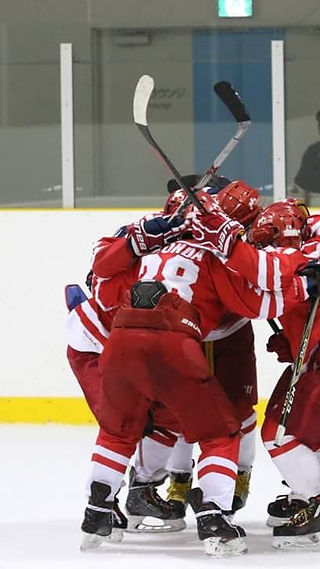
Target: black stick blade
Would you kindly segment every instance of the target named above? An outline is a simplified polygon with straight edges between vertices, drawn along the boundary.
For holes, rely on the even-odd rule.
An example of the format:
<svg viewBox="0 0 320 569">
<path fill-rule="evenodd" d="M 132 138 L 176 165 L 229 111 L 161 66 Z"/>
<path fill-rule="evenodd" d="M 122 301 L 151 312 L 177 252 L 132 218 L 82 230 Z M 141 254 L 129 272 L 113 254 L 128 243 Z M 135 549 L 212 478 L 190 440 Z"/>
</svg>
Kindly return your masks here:
<svg viewBox="0 0 320 569">
<path fill-rule="evenodd" d="M 221 81 L 214 85 L 214 90 L 217 95 L 226 106 L 237 122 L 240 123 L 248 121 L 251 121 L 250 115 L 246 109 L 244 104 L 241 99 L 239 94 L 235 90 L 230 83 L 225 81 Z"/>
</svg>

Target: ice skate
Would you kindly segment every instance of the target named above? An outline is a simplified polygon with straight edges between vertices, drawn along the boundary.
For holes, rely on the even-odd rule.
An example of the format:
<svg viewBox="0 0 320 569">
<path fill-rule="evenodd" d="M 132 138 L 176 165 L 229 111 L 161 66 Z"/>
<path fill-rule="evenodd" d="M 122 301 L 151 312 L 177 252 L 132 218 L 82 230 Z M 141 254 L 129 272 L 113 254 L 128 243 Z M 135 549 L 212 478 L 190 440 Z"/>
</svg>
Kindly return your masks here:
<svg viewBox="0 0 320 569">
<path fill-rule="evenodd" d="M 120 508 L 119 503 L 117 496 L 116 495 L 114 500 L 112 514 L 113 532 L 115 528 L 118 529 L 127 529 L 128 521 L 126 517 Z"/>
<path fill-rule="evenodd" d="M 289 521 L 298 511 L 307 506 L 307 502 L 300 496 L 291 493 L 287 495 L 279 495 L 274 502 L 269 503 L 267 510 L 269 516 L 266 522 L 268 527 L 275 527 L 280 526 L 289 522 Z"/>
<path fill-rule="evenodd" d="M 310 498 L 309 502 L 296 513 L 291 518 L 288 523 L 273 528 L 273 533 L 274 539 L 272 544 L 275 548 L 283 550 L 292 549 L 304 549 L 312 551 L 320 551 L 320 495 Z"/>
<path fill-rule="evenodd" d="M 130 472 L 129 491 L 125 506 L 128 519 L 128 524 L 127 531 L 131 532 L 150 533 L 155 533 L 179 531 L 187 527 L 184 520 L 185 510 L 184 504 L 177 500 L 172 500 L 166 501 L 161 498 L 156 489 L 157 483 L 153 482 L 149 483 L 136 481 L 136 473 L 133 467 Z"/>
<path fill-rule="evenodd" d="M 233 514 L 237 511 L 245 506 L 249 493 L 249 488 L 251 476 L 251 470 L 247 471 L 238 471 L 235 490 L 232 506 L 231 514 Z"/>
<path fill-rule="evenodd" d="M 247 546 L 244 538 L 246 534 L 243 528 L 237 525 L 232 525 L 227 517 L 215 503 L 211 502 L 204 503 L 201 488 L 193 488 L 188 495 L 188 500 L 196 515 L 198 535 L 200 540 L 204 542 L 205 552 L 209 555 L 216 558 L 229 557 L 242 554 L 247 552 Z"/>
<path fill-rule="evenodd" d="M 186 525 L 184 519 L 186 514 L 187 500 L 187 495 L 191 488 L 192 482 L 192 474 L 188 472 L 178 473 L 170 472 L 170 483 L 167 489 L 167 501 L 176 511 L 179 517 L 178 519 L 181 519 L 181 528 L 178 529 L 183 529 Z"/>
<path fill-rule="evenodd" d="M 114 502 L 105 500 L 110 494 L 111 489 L 109 485 L 99 482 L 94 481 L 91 485 L 91 492 L 81 527 L 82 532 L 85 534 L 80 547 L 81 551 L 85 551 L 98 548 L 103 545 L 111 542 L 118 543 L 122 541 L 123 535 L 123 526 L 126 524 L 119 514 L 119 509 L 117 505 L 114 513 Z"/>
</svg>

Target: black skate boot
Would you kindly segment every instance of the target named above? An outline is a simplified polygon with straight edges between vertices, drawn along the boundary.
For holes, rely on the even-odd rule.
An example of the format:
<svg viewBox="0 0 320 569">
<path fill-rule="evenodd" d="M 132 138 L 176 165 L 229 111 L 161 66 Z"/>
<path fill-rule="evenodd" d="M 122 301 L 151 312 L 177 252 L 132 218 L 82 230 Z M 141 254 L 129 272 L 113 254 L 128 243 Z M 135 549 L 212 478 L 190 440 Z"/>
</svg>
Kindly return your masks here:
<svg viewBox="0 0 320 569">
<path fill-rule="evenodd" d="M 269 516 L 266 522 L 267 527 L 277 527 L 287 523 L 298 511 L 307 506 L 307 502 L 300 496 L 291 493 L 287 495 L 279 495 L 274 502 L 269 503 L 267 510 Z"/>
<path fill-rule="evenodd" d="M 106 501 L 111 492 L 110 485 L 95 481 L 91 484 L 90 492 L 91 491 L 81 528 L 85 535 L 80 548 L 83 551 L 90 549 L 94 549 L 109 541 L 121 542 L 123 535 L 122 529 L 117 528 L 113 529 L 113 501 Z"/>
<path fill-rule="evenodd" d="M 234 496 L 232 506 L 231 514 L 235 514 L 235 512 L 244 507 L 246 503 L 249 493 L 249 488 L 251 476 L 251 470 L 247 471 L 238 471 Z"/>
<path fill-rule="evenodd" d="M 127 529 L 128 521 L 126 517 L 120 508 L 119 503 L 117 496 L 115 496 L 113 505 L 112 518 L 112 522 L 113 528 L 126 529 Z M 113 532 L 111 533 L 114 533 L 114 529 Z"/>
<path fill-rule="evenodd" d="M 186 527 L 183 517 L 181 517 L 181 508 L 182 504 L 178 502 L 171 503 L 162 499 L 155 488 L 160 482 L 136 482 L 136 470 L 132 467 L 130 471 L 129 480 L 129 490 L 125 506 L 128 517 L 128 526 L 127 531 L 131 532 L 150 533 L 156 533 L 178 531 Z"/>
<path fill-rule="evenodd" d="M 233 525 L 216 504 L 212 502 L 203 503 L 203 494 L 201 488 L 193 488 L 188 495 L 188 501 L 196 514 L 198 535 L 200 540 L 204 542 L 205 550 L 208 555 L 218 558 L 232 556 L 242 554 L 248 550 L 244 538 L 246 534 L 243 528 L 237 525 Z"/>
<path fill-rule="evenodd" d="M 274 541 L 272 545 L 276 548 L 281 549 L 306 549 L 320 551 L 320 495 L 310 498 L 309 502 L 296 513 L 292 517 L 288 523 L 273 528 Z"/>
</svg>

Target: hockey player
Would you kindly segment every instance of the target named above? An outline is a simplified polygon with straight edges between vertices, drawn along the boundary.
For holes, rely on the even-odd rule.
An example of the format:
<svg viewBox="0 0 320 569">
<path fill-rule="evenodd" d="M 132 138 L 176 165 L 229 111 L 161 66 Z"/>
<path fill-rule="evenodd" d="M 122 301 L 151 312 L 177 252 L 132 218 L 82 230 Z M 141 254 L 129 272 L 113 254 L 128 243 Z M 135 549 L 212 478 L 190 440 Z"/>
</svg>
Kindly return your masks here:
<svg viewBox="0 0 320 569">
<path fill-rule="evenodd" d="M 112 540 L 117 540 L 121 529 L 132 531 L 177 531 L 185 528 L 185 501 L 186 495 L 191 486 L 193 463 L 193 446 L 185 442 L 182 436 L 174 437 L 159 425 L 154 426 L 151 417 L 146 424 L 144 435 L 139 444 L 135 462 L 130 474 L 130 487 L 126 506 L 129 513 L 128 521 L 120 510 L 118 500 L 115 500 Z M 99 320 L 94 298 L 88 299 L 78 285 L 67 285 L 66 290 L 67 304 L 69 311 L 67 322 L 67 358 L 83 392 L 88 405 L 95 418 L 99 421 L 99 403 L 102 377 L 99 368 L 99 357 L 103 350 L 110 333 Z M 169 469 L 170 475 L 170 485 L 168 489 L 168 501 L 163 500 L 155 488 L 165 480 Z M 172 450 L 175 458 L 173 464 L 166 464 L 171 460 Z M 152 523 L 144 521 L 145 516 L 153 518 Z"/>
<path fill-rule="evenodd" d="M 274 546 L 280 548 L 307 548 L 320 550 L 320 544 L 317 535 L 320 530 L 320 465 L 317 451 L 320 447 L 320 427 L 317 422 L 320 378 L 319 370 L 320 352 L 319 339 L 320 335 L 319 318 L 316 316 L 303 368 L 303 372 L 297 384 L 296 391 L 282 446 L 276 447 L 274 440 L 287 388 L 292 375 L 293 363 L 288 367 L 281 377 L 272 395 L 268 405 L 262 431 L 264 443 L 274 463 L 291 490 L 290 495 L 281 497 L 268 506 L 269 519 L 268 524 L 274 526 Z M 280 318 L 283 328 L 282 335 L 270 337 L 268 349 L 277 353 L 280 361 L 295 362 L 303 324 L 306 319 L 308 307 L 305 303 L 302 307 L 298 307 Z M 272 245 L 285 247 L 287 238 L 280 239 L 275 237 L 274 230 L 279 234 L 283 231 L 281 221 L 285 216 L 284 208 L 278 210 L 277 206 L 265 212 L 265 216 L 258 227 L 253 227 L 251 238 L 255 243 L 264 231 L 265 239 Z M 319 261 L 320 245 L 320 216 L 309 216 L 302 239 L 303 243 L 290 244 L 293 246 L 300 246 L 307 260 Z M 318 295 L 318 290 L 314 286 L 313 292 Z"/>
<path fill-rule="evenodd" d="M 67 285 L 65 289 L 66 303 L 69 310 L 67 322 L 67 357 L 70 365 L 79 383 L 91 411 L 99 423 L 99 402 L 101 387 L 101 374 L 98 367 L 99 357 L 103 350 L 108 338 L 111 322 L 111 318 L 106 328 L 99 319 L 97 307 L 94 297 L 89 299 L 79 285 Z M 122 530 L 127 528 L 127 520 L 120 509 L 117 497 L 115 497 L 113 511 L 113 531 L 109 538 L 114 541 L 122 540 Z M 171 518 L 173 523 L 176 516 L 174 509 L 175 503 L 169 505 L 156 494 L 157 507 L 165 510 L 167 517 Z M 113 237 L 118 238 L 127 233 L 127 227 L 121 227 Z M 177 226 L 173 225 L 170 237 L 174 239 L 180 234 Z M 87 284 L 91 289 L 91 272 L 87 278 Z M 149 428 L 146 424 L 146 434 Z"/>
<path fill-rule="evenodd" d="M 255 452 L 255 438 L 256 414 L 253 407 L 257 402 L 257 386 L 253 330 L 249 320 L 235 315 L 229 314 L 217 329 L 209 334 L 204 343 L 205 352 L 211 366 L 229 397 L 235 405 L 238 416 L 242 422 L 239 458 L 239 466 L 234 499 L 232 507 L 232 513 L 244 506 L 248 496 L 251 473 Z M 215 195 L 217 203 L 229 217 L 240 222 L 247 230 L 261 210 L 259 191 L 240 179 L 233 182 L 222 176 L 213 178 L 211 185 L 204 190 L 211 195 Z M 174 179 L 168 183 L 168 190 L 171 194 L 164 208 L 164 213 L 172 215 L 186 197 L 184 191 L 178 187 Z M 184 446 L 180 444 L 179 453 L 174 450 L 170 459 L 170 470 L 173 474 L 182 472 L 180 462 Z M 180 485 L 176 480 L 172 480 L 168 490 L 169 498 L 176 495 L 182 503 L 187 484 Z M 196 175 L 186 177 L 185 184 L 195 185 L 198 180 Z M 190 449 L 185 445 L 186 459 Z M 182 473 L 182 480 L 186 480 L 186 475 Z"/>
<path fill-rule="evenodd" d="M 261 290 L 257 291 L 237 275 L 225 270 L 212 256 L 200 250 L 187 240 L 167 246 L 154 254 L 143 256 L 147 250 L 158 251 L 160 247 L 160 235 L 152 234 L 149 227 L 146 232 L 146 224 L 149 220 L 145 219 L 132 226 L 127 243 L 113 242 L 102 239 L 98 246 L 94 266 L 94 289 L 102 319 L 118 305 L 121 294 L 128 287 L 127 276 L 132 283 L 132 274 L 145 280 L 155 278 L 165 284 L 167 289 L 175 288 L 181 298 L 192 304 L 193 309 L 198 309 L 200 315 L 199 328 L 205 337 L 211 329 L 215 329 L 225 311 L 216 292 L 215 283 L 218 271 L 222 290 L 228 293 L 227 309 L 254 318 L 261 313 Z M 119 428 L 115 442 L 113 421 L 119 421 L 119 415 L 111 412 L 110 401 L 115 402 L 115 394 L 112 395 L 112 377 L 109 373 L 114 366 L 117 377 L 126 377 L 127 387 L 130 383 L 132 376 L 128 377 L 126 368 L 121 368 L 122 360 L 117 350 L 121 349 L 122 343 L 118 341 L 124 327 L 125 334 L 140 316 L 139 308 L 126 308 L 116 315 L 113 350 L 103 351 L 104 364 L 102 368 L 105 382 L 104 395 L 104 404 L 101 409 L 105 416 L 99 418 L 106 435 L 104 447 L 107 451 L 108 456 L 120 455 L 122 467 L 110 464 L 110 460 L 101 461 L 104 466 L 104 481 L 110 481 L 106 485 L 103 502 L 107 500 L 105 526 L 109 526 L 110 510 L 113 496 L 121 478 L 119 473 L 123 472 L 137 440 L 124 441 L 122 436 L 119 444 Z M 226 522 L 216 503 L 223 509 L 230 509 L 233 492 L 227 491 L 228 498 L 211 500 L 213 488 L 206 489 L 210 476 L 217 477 L 217 468 L 210 469 L 209 465 L 222 464 L 214 459 L 214 440 L 206 462 L 205 473 L 199 477 L 205 493 L 202 498 L 201 490 L 192 491 L 190 500 L 197 514 L 199 537 L 208 541 L 212 552 L 213 537 L 216 542 L 219 536 L 217 532 L 226 528 L 222 521 Z M 240 225 L 216 214 L 206 221 L 210 226 L 201 225 L 201 249 L 218 248 L 221 254 L 228 254 L 241 227 Z M 306 295 L 301 279 L 296 278 L 292 284 L 292 274 L 284 274 L 281 285 L 288 289 L 286 296 L 282 295 L 283 307 L 290 307 Z M 94 491 L 96 479 L 102 480 L 102 470 L 99 464 L 93 464 L 93 480 L 92 493 L 86 515 L 91 517 L 91 531 L 94 536 L 98 533 L 92 507 L 102 497 Z M 224 546 L 230 552 L 234 552 L 233 546 L 238 544 L 238 535 L 232 530 Z M 175 400 L 170 400 L 170 384 L 164 381 L 168 391 L 160 389 L 161 397 L 172 406 L 180 404 Z M 159 320 L 160 312 L 147 311 L 154 326 Z M 274 303 L 270 303 L 270 310 L 266 311 L 268 317 L 278 314 Z M 185 325 L 195 330 L 193 320 L 185 316 Z M 193 429 L 199 428 L 196 415 L 192 421 Z M 114 291 L 114 278 L 118 285 L 117 295 L 112 298 Z M 228 481 L 230 491 L 230 476 L 224 471 L 224 482 Z M 141 334 L 130 336 L 130 349 L 134 344 L 134 339 Z M 130 416 L 133 412 L 131 406 L 125 409 L 125 415 Z M 133 264 L 132 250 L 136 258 L 141 257 L 141 261 Z M 277 291 L 278 296 L 283 293 L 279 281 Z M 186 408 L 181 401 L 180 414 L 185 412 Z M 173 302 L 173 298 L 164 294 L 163 298 Z M 150 340 L 147 333 L 142 334 L 145 341 Z M 179 370 L 175 368 L 176 378 L 179 382 Z M 85 519 L 83 529 L 89 533 Z M 200 471 L 204 459 L 200 457 Z M 204 512 L 212 510 L 208 518 Z M 141 418 L 138 422 L 141 436 Z M 218 545 L 222 547 L 221 534 Z M 198 421 L 206 418 L 201 414 Z M 133 417 L 129 423 L 136 424 Z M 218 526 L 213 531 L 212 523 Z M 169 343 L 168 352 L 173 348 Z M 200 231 L 198 222 L 195 227 Z M 132 358 L 133 365 L 138 363 Z M 147 316 L 144 310 L 143 319 Z M 183 303 L 183 311 L 187 307 Z M 190 439 L 189 431 L 186 439 Z M 145 328 L 146 320 L 142 321 Z M 121 279 L 119 273 L 122 267 Z M 205 284 L 201 285 L 201 278 Z"/>
<path fill-rule="evenodd" d="M 263 441 L 273 461 L 293 492 L 287 497 L 281 497 L 276 502 L 269 504 L 270 525 L 283 524 L 273 530 L 275 538 L 273 544 L 277 548 L 301 548 L 320 549 L 320 544 L 316 534 L 320 529 L 320 467 L 317 451 L 320 447 L 320 429 L 315 421 L 318 415 L 319 385 L 318 363 L 319 359 L 319 319 L 316 317 L 309 343 L 301 377 L 298 382 L 283 444 L 279 448 L 275 443 L 275 437 L 286 393 L 292 374 L 292 365 L 287 368 L 280 379 L 269 401 L 262 430 Z M 292 197 L 282 202 L 277 202 L 268 207 L 258 216 L 249 232 L 247 240 L 266 251 L 250 251 L 248 245 L 240 244 L 245 255 L 260 256 L 261 264 L 271 251 L 287 256 L 289 262 L 297 262 L 296 270 L 304 266 L 307 261 L 318 262 L 320 249 L 319 228 L 319 216 L 309 216 L 305 207 Z M 268 344 L 268 350 L 277 352 L 280 361 L 295 361 L 304 325 L 307 319 L 310 301 L 302 303 L 280 317 L 283 328 L 282 334 L 271 337 Z M 320 265 L 313 265 L 303 272 L 308 275 L 309 294 L 318 296 L 319 292 L 315 276 Z M 254 270 L 251 275 L 238 264 L 228 260 L 229 266 L 239 271 L 257 285 L 258 280 Z M 266 283 L 268 279 L 277 277 L 278 271 L 270 275 L 270 267 L 265 263 L 264 270 L 260 272 L 260 278 Z"/>
<path fill-rule="evenodd" d="M 190 488 L 192 476 L 192 446 L 179 437 L 177 441 L 168 434 L 156 430 L 141 440 L 132 472 L 126 506 L 129 514 L 129 531 L 170 531 L 184 528 L 185 500 L 187 492 Z M 239 460 L 239 467 L 232 509 L 234 511 L 244 506 L 248 495 L 250 475 L 255 453 L 255 436 L 256 416 L 253 406 L 257 401 L 256 374 L 253 333 L 248 319 L 227 315 L 217 329 L 211 332 L 205 340 L 205 352 L 220 382 L 236 408 L 238 418 L 242 421 Z M 94 299 L 83 303 L 70 313 L 68 319 L 69 344 L 67 353 L 70 364 L 83 390 L 88 403 L 93 413 L 97 417 L 97 404 L 101 379 L 98 369 L 98 357 L 110 332 L 99 321 Z M 260 211 L 258 191 L 241 181 L 235 181 L 219 193 L 220 204 L 227 213 L 247 226 Z M 155 487 L 163 478 L 166 473 L 164 468 L 169 458 L 167 469 L 171 475 L 168 490 L 169 505 L 160 498 Z M 184 198 L 184 192 L 178 191 L 169 197 L 164 209 L 164 214 L 171 214 Z M 146 515 L 159 518 L 158 524 L 143 521 Z M 224 183 L 219 185 L 219 190 L 229 182 L 223 179 Z M 122 232 L 116 233 L 118 237 L 125 234 L 122 227 Z M 215 194 L 217 187 L 208 189 Z M 211 348 L 214 337 L 214 350 Z"/>
<path fill-rule="evenodd" d="M 155 428 L 153 432 L 144 437 L 140 442 L 134 465 L 135 476 L 131 476 L 127 505 L 129 516 L 129 529 L 141 531 L 170 531 L 184 528 L 185 502 L 187 492 L 191 486 L 193 461 L 192 456 L 193 446 L 185 442 L 182 436 L 176 440 L 168 434 Z M 204 343 L 206 356 L 226 392 L 233 403 L 242 422 L 239 458 L 239 469 L 233 506 L 234 510 L 244 506 L 248 491 L 248 483 L 254 458 L 256 417 L 252 407 L 256 402 L 256 375 L 253 334 L 250 323 L 243 319 L 238 322 L 229 318 L 207 337 L 214 337 L 214 352 L 210 339 Z M 90 409 L 97 418 L 101 375 L 98 368 L 98 360 L 109 335 L 109 331 L 99 321 L 94 299 L 78 296 L 75 307 L 68 301 L 70 311 L 67 322 L 68 340 L 67 357 L 83 391 Z M 168 489 L 168 498 L 171 508 L 157 494 L 155 487 L 166 475 L 167 470 L 170 474 L 170 483 Z M 151 520 L 147 523 L 142 520 L 146 515 L 159 518 L 158 524 Z M 78 286 L 67 286 L 68 296 L 79 290 Z"/>
<path fill-rule="evenodd" d="M 192 446 L 184 441 L 183 437 L 179 437 L 177 441 L 156 431 L 139 442 L 139 451 L 136 455 L 134 466 L 135 473 L 131 480 L 126 505 L 130 531 L 171 531 L 171 529 L 182 529 L 186 526 L 184 520 L 186 495 L 191 486 L 192 472 Z M 227 327 L 227 318 L 218 327 L 207 336 L 216 340 L 205 340 L 203 344 L 206 357 L 213 372 L 234 406 L 237 417 L 241 420 L 241 432 L 238 470 L 234 497 L 231 509 L 232 513 L 244 506 L 248 495 L 250 476 L 255 454 L 255 438 L 256 416 L 253 406 L 257 402 L 256 373 L 253 332 L 250 322 L 245 323 L 246 319 L 241 319 L 241 327 L 237 329 L 237 321 L 229 319 L 229 324 L 234 326 Z M 167 490 L 167 498 L 175 507 L 178 517 L 174 520 L 166 519 L 167 505 L 153 499 L 155 483 L 164 476 L 163 465 L 168 461 L 166 469 L 170 476 L 170 483 Z M 144 521 L 142 514 L 154 517 L 158 506 L 158 524 L 150 520 Z"/>
</svg>

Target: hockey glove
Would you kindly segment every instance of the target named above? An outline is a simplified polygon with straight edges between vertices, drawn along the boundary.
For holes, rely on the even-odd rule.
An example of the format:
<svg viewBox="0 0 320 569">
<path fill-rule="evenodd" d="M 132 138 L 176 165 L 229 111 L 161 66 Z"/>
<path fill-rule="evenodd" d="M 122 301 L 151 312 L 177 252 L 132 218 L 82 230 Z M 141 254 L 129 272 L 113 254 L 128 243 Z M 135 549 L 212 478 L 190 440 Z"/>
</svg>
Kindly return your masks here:
<svg viewBox="0 0 320 569">
<path fill-rule="evenodd" d="M 93 272 L 94 271 L 90 270 L 86 277 L 85 283 L 91 293 L 92 290 L 92 284 L 93 276 Z"/>
<path fill-rule="evenodd" d="M 306 265 L 306 266 L 299 270 L 299 275 L 307 277 L 307 291 L 311 299 L 315 299 L 320 296 L 320 263 L 316 261 L 312 261 Z"/>
<path fill-rule="evenodd" d="M 128 234 L 128 240 L 133 252 L 137 257 L 160 250 L 166 245 L 176 240 L 189 229 L 191 223 L 190 220 L 180 217 L 175 218 L 171 221 L 169 221 L 169 216 L 151 216 L 149 215 L 134 223 L 129 227 Z"/>
<path fill-rule="evenodd" d="M 245 232 L 243 226 L 238 222 L 229 218 L 219 207 L 207 215 L 194 215 L 192 219 L 191 228 L 193 237 L 201 247 L 215 253 L 219 253 L 226 257 L 230 256 L 234 245 L 238 236 L 242 235 Z"/>
<path fill-rule="evenodd" d="M 282 332 L 271 335 L 267 343 L 267 351 L 271 353 L 274 352 L 277 354 L 277 360 L 282 363 L 288 362 L 289 363 L 293 362 L 293 357 L 292 357 L 290 345 L 287 339 Z"/>
</svg>

